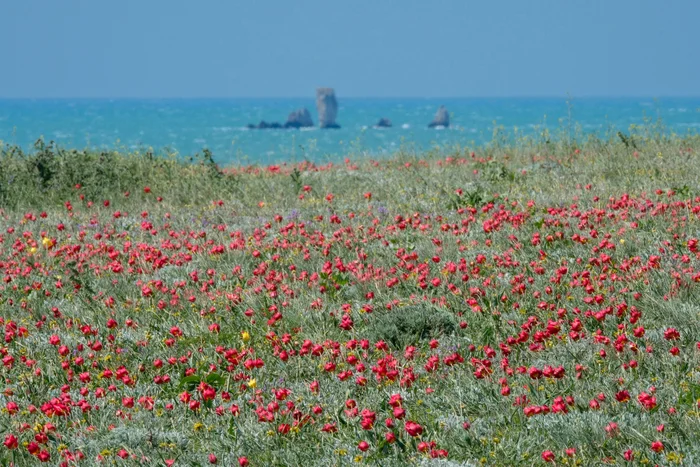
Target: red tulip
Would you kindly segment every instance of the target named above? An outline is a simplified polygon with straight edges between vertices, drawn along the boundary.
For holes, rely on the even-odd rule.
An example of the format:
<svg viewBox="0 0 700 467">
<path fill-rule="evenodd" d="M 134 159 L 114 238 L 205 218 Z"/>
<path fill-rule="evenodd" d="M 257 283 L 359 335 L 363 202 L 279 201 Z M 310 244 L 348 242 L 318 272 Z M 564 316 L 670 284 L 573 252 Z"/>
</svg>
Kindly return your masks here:
<svg viewBox="0 0 700 467">
<path fill-rule="evenodd" d="M 658 453 L 664 450 L 664 446 L 662 442 L 657 440 L 657 441 L 652 442 L 651 447 L 651 448 L 653 451 Z"/>
<path fill-rule="evenodd" d="M 413 421 L 407 421 L 405 424 L 405 429 L 408 434 L 413 437 L 416 437 L 421 435 L 423 431 L 423 427 L 419 424 Z"/>
<path fill-rule="evenodd" d="M 18 439 L 12 434 L 7 434 L 3 443 L 7 449 L 16 449 L 18 446 Z"/>
<path fill-rule="evenodd" d="M 554 462 L 556 457 L 555 458 L 555 454 L 551 451 L 547 450 L 543 451 L 541 455 L 542 459 L 546 462 Z"/>
</svg>

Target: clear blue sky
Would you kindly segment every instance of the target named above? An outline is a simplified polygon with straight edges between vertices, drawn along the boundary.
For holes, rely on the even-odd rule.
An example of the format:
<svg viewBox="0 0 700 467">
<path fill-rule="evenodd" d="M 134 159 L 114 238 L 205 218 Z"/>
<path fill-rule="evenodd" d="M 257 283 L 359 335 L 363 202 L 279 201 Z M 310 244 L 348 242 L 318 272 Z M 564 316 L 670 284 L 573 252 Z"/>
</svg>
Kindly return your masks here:
<svg viewBox="0 0 700 467">
<path fill-rule="evenodd" d="M 334 86 L 340 96 L 422 97 L 537 96 L 700 96 L 700 0 L 314 0 L 0 0 L 0 97 L 263 97 L 310 96 L 318 85 Z"/>
</svg>

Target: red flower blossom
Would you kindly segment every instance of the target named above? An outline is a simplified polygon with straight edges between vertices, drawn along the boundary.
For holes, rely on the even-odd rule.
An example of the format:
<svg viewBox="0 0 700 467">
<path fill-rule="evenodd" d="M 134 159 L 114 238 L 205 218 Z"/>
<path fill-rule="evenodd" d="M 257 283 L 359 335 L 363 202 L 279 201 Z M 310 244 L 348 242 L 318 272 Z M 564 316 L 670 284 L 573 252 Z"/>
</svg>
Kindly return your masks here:
<svg viewBox="0 0 700 467">
<path fill-rule="evenodd" d="M 423 427 L 419 424 L 413 421 L 407 421 L 405 424 L 405 429 L 408 434 L 413 437 L 416 437 L 421 435 L 423 431 Z"/>
<path fill-rule="evenodd" d="M 5 438 L 3 443 L 7 449 L 14 449 L 18 448 L 18 439 L 12 434 L 6 434 Z"/>
</svg>

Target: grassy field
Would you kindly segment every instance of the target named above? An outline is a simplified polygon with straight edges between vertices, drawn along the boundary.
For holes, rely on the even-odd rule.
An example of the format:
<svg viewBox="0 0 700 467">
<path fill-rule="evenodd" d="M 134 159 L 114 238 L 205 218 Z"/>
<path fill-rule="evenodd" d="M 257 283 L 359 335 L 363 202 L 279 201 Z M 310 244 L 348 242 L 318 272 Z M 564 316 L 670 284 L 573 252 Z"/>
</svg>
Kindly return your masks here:
<svg viewBox="0 0 700 467">
<path fill-rule="evenodd" d="M 0 322 L 6 333 L 0 348 L 1 465 L 253 465 L 684 465 L 700 463 L 700 137 L 619 135 L 608 140 L 519 142 L 420 154 L 401 152 L 387 160 L 356 159 L 337 163 L 220 169 L 208 153 L 186 160 L 141 154 L 63 150 L 42 142 L 29 154 L 5 145 L 0 156 Z"/>
</svg>

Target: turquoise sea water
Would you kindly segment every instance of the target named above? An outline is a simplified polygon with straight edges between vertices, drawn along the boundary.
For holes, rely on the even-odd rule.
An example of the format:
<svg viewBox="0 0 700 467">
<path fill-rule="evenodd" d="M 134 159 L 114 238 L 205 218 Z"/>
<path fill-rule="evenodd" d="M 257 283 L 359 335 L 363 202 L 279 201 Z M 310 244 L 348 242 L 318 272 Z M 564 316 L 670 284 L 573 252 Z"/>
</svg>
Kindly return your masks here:
<svg viewBox="0 0 700 467">
<path fill-rule="evenodd" d="M 344 99 L 339 95 L 338 123 L 343 127 L 339 130 L 247 130 L 244 125 L 262 120 L 284 122 L 291 111 L 306 106 L 317 123 L 317 115 L 313 99 L 238 99 L 146 100 L 126 99 L 110 100 L 64 99 L 58 100 L 0 99 L 0 140 L 29 149 L 39 136 L 71 148 L 106 148 L 167 150 L 186 156 L 209 147 L 218 163 L 267 163 L 307 158 L 321 162 L 327 158 L 367 154 L 379 157 L 402 148 L 425 150 L 437 146 L 468 146 L 490 141 L 497 126 L 509 133 L 539 134 L 545 127 L 553 134 L 569 127 L 569 116 L 583 132 L 629 131 L 630 125 L 640 125 L 661 118 L 667 130 L 681 134 L 700 131 L 700 98 L 669 98 L 571 99 L 517 98 L 439 99 Z M 440 105 L 445 105 L 451 114 L 451 128 L 439 130 L 428 129 L 427 125 Z M 394 127 L 387 129 L 371 128 L 382 116 L 391 119 Z"/>
</svg>

